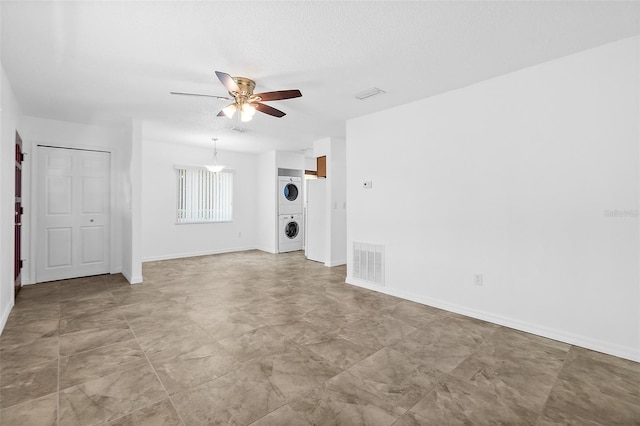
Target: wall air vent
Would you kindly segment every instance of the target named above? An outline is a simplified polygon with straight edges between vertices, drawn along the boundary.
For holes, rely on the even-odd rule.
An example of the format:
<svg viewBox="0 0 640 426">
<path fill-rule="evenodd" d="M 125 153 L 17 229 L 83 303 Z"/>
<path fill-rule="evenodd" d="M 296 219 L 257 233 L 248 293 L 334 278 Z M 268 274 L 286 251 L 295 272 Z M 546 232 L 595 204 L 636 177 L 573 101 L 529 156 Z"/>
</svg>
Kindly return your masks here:
<svg viewBox="0 0 640 426">
<path fill-rule="evenodd" d="M 374 87 L 373 88 L 363 91 L 355 95 L 356 100 L 357 99 L 362 100 L 368 99 L 374 96 L 386 93 L 386 92 L 378 88 Z"/>
<path fill-rule="evenodd" d="M 353 242 L 353 278 L 354 278 L 374 284 L 384 286 L 384 246 L 358 242 Z"/>
<path fill-rule="evenodd" d="M 237 127 L 235 126 L 230 129 L 230 130 L 235 131 L 241 133 L 243 133 L 247 131 L 247 129 L 245 128 Z"/>
</svg>

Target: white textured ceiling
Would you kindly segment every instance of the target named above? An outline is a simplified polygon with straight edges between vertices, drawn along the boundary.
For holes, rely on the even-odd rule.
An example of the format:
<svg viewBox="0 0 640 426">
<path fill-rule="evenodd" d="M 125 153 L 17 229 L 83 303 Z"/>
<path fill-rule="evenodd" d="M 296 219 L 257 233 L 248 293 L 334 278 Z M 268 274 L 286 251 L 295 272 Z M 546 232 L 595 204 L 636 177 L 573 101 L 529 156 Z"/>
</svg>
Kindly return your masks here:
<svg viewBox="0 0 640 426">
<path fill-rule="evenodd" d="M 346 119 L 410 102 L 639 33 L 640 2 L 523 1 L 484 2 L 422 1 L 292 2 L 192 1 L 51 2 L 1 1 L 1 59 L 19 102 L 26 115 L 85 123 L 116 124 L 130 118 L 144 120 L 145 135 L 153 139 L 182 143 L 210 144 L 210 137 L 219 137 L 219 149 L 258 152 L 275 149 L 296 151 L 309 147 L 314 140 L 327 136 L 344 137 Z M 227 102 L 211 99 L 168 95 L 170 90 L 227 96 L 225 90 L 215 77 L 214 69 L 256 80 L 256 92 L 300 88 L 304 97 L 269 103 L 287 113 L 281 120 L 258 113 L 252 122 L 241 125 L 249 130 L 241 135 L 228 129 L 242 123 L 214 116 Z M 364 101 L 353 99 L 355 94 L 374 86 L 383 89 L 387 94 Z"/>
</svg>

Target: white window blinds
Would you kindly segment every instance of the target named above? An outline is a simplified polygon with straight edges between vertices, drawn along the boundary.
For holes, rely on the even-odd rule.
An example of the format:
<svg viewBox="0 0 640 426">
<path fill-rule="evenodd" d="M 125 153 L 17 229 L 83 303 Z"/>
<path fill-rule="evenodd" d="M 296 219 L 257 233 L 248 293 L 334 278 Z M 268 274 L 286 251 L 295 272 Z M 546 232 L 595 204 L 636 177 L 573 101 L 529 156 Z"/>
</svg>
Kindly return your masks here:
<svg viewBox="0 0 640 426">
<path fill-rule="evenodd" d="M 176 166 L 178 184 L 177 223 L 223 222 L 232 220 L 233 172 L 227 171 L 212 173 L 205 169 Z"/>
</svg>

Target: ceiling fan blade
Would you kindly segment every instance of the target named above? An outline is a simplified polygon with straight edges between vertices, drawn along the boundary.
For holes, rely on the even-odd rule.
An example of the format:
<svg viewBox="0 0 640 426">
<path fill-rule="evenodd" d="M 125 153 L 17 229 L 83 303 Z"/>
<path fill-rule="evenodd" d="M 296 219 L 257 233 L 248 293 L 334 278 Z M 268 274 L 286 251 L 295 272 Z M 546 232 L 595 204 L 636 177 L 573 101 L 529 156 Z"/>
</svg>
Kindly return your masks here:
<svg viewBox="0 0 640 426">
<path fill-rule="evenodd" d="M 267 92 L 252 95 L 258 98 L 259 96 L 261 101 L 268 101 L 288 99 L 300 97 L 302 96 L 301 91 L 296 89 L 294 90 L 287 90 Z"/>
<path fill-rule="evenodd" d="M 256 102 L 257 103 L 252 103 L 251 105 L 255 106 L 256 110 L 266 114 L 280 118 L 287 114 L 268 105 Z"/>
<path fill-rule="evenodd" d="M 215 71 L 216 74 L 218 78 L 225 87 L 229 92 L 240 92 L 240 89 L 234 79 L 228 74 L 223 72 L 217 71 Z"/>
<path fill-rule="evenodd" d="M 224 111 L 221 110 L 217 115 L 219 117 L 223 117 L 227 115 L 224 112 Z"/>
<path fill-rule="evenodd" d="M 177 95 L 193 96 L 206 97 L 214 98 L 222 100 L 230 100 L 229 98 L 225 97 L 217 96 L 213 95 L 199 94 L 190 93 L 178 92 L 170 92 L 170 94 Z"/>
</svg>

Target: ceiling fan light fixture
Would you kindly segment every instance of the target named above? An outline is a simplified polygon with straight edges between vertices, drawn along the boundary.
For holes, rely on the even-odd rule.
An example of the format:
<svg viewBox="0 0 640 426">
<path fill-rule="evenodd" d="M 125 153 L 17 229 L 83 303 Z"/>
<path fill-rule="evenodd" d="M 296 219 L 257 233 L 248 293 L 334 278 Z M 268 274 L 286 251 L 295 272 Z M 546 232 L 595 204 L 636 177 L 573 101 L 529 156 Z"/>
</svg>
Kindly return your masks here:
<svg viewBox="0 0 640 426">
<path fill-rule="evenodd" d="M 256 110 L 256 108 L 252 105 L 248 103 L 246 103 L 242 105 L 242 111 L 252 116 L 255 114 Z"/>
<path fill-rule="evenodd" d="M 241 108 L 241 120 L 242 122 L 246 122 L 250 121 L 253 117 L 256 111 L 255 107 L 248 103 L 244 103 Z"/>
<path fill-rule="evenodd" d="M 296 98 L 301 97 L 302 93 L 297 89 L 266 92 L 254 94 L 254 90 L 256 86 L 255 81 L 245 77 L 233 77 L 226 73 L 219 71 L 215 71 L 216 76 L 227 90 L 231 98 L 219 96 L 203 94 L 180 92 L 170 92 L 170 94 L 191 96 L 210 97 L 222 100 L 232 100 L 233 104 L 227 106 L 217 113 L 217 117 L 225 116 L 230 119 L 234 116 L 236 111 L 240 108 L 240 121 L 245 122 L 250 121 L 257 110 L 264 114 L 279 118 L 285 117 L 285 113 L 268 105 L 261 103 L 263 101 L 272 101 Z"/>
<path fill-rule="evenodd" d="M 235 103 L 233 104 L 231 104 L 226 107 L 222 109 L 223 113 L 229 118 L 231 118 L 233 117 L 235 112 L 236 112 L 237 107 Z"/>
</svg>

